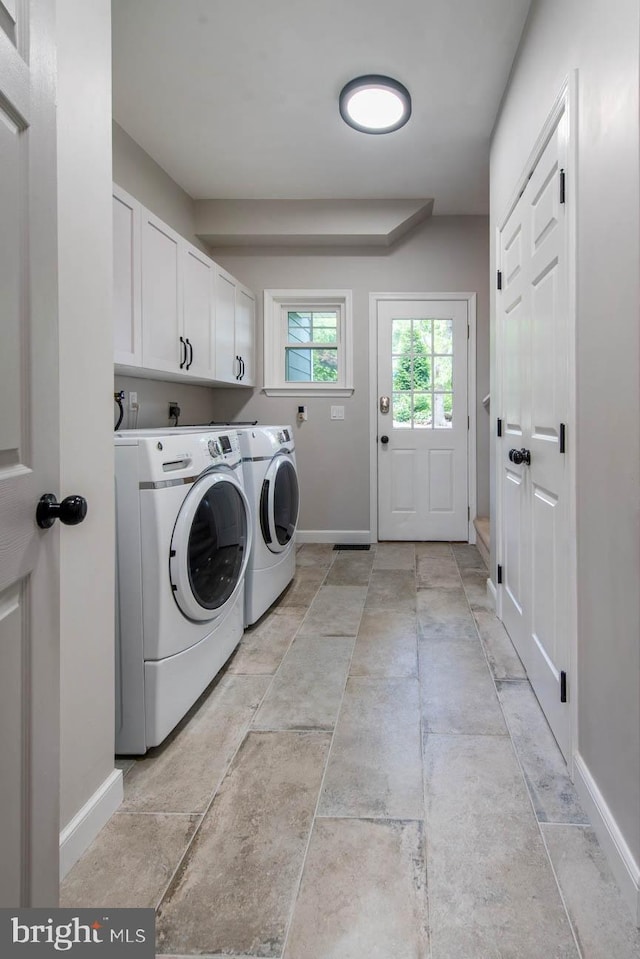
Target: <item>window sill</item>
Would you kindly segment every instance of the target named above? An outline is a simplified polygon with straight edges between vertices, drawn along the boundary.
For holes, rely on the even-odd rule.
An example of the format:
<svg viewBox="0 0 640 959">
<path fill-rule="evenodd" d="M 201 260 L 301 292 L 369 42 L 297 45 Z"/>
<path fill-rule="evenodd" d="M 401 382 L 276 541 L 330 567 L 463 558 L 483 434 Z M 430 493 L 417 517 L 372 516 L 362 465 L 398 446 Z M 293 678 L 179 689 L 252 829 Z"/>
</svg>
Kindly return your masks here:
<svg viewBox="0 0 640 959">
<path fill-rule="evenodd" d="M 351 396 L 354 392 L 354 388 L 344 388 L 336 387 L 322 388 L 316 385 L 305 387 L 293 385 L 285 387 L 264 387 L 262 392 L 268 396 L 279 397 L 293 396 L 310 397 L 321 397 L 325 396 L 334 397 L 346 397 Z"/>
</svg>

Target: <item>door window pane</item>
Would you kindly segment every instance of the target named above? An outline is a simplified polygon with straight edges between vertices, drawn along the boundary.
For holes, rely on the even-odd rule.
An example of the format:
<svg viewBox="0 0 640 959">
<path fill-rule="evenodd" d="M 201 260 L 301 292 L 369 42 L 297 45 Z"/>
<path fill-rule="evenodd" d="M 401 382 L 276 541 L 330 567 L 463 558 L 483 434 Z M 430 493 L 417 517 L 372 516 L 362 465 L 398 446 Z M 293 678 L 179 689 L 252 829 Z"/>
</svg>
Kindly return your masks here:
<svg viewBox="0 0 640 959">
<path fill-rule="evenodd" d="M 453 406 L 452 393 L 441 393 L 439 394 L 434 394 L 434 424 L 435 428 L 452 428 L 452 412 Z"/>
<path fill-rule="evenodd" d="M 412 405 L 411 394 L 394 393 L 392 399 L 392 404 L 393 428 L 411 428 L 412 422 Z"/>
<path fill-rule="evenodd" d="M 434 358 L 434 381 L 433 385 L 435 390 L 452 391 L 453 357 L 441 357 Z"/>
<path fill-rule="evenodd" d="M 439 354 L 453 354 L 453 320 L 433 320 L 434 334 L 434 353 Z"/>
<path fill-rule="evenodd" d="M 428 319 L 414 320 L 414 326 L 421 341 L 425 349 L 428 353 L 432 353 L 432 321 Z"/>
<path fill-rule="evenodd" d="M 401 341 L 405 334 L 410 334 L 412 321 L 408 319 L 393 319 L 392 324 L 392 352 L 395 354 L 402 352 Z"/>
<path fill-rule="evenodd" d="M 408 318 L 392 318 L 392 381 L 393 427 L 402 429 L 421 428 L 450 429 L 452 425 L 453 409 L 453 323 L 452 319 Z"/>
<path fill-rule="evenodd" d="M 430 428 L 432 425 L 432 393 L 426 393 L 424 394 L 415 394 L 413 408 L 413 424 L 414 428 Z"/>
</svg>

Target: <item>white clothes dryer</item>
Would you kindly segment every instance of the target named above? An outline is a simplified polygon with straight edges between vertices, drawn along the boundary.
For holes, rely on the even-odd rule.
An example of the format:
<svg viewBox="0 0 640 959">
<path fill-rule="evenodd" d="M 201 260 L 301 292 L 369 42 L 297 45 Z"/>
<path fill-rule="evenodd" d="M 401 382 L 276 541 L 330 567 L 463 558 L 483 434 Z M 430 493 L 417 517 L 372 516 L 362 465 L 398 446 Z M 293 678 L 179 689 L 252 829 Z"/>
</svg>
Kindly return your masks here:
<svg viewBox="0 0 640 959">
<path fill-rule="evenodd" d="M 245 489 L 238 435 L 234 430 L 203 430 L 191 432 L 160 430 L 134 430 L 115 434 L 117 594 L 116 665 L 116 753 L 140 754 L 163 741 L 226 662 L 243 635 L 244 585 L 252 538 L 251 512 Z"/>
<path fill-rule="evenodd" d="M 295 573 L 295 538 L 299 509 L 299 489 L 292 426 L 264 426 L 238 429 L 243 462 L 245 488 L 251 505 L 253 520 L 253 543 L 246 576 L 245 597 L 245 626 L 255 623 L 273 603 L 291 581 Z"/>
</svg>

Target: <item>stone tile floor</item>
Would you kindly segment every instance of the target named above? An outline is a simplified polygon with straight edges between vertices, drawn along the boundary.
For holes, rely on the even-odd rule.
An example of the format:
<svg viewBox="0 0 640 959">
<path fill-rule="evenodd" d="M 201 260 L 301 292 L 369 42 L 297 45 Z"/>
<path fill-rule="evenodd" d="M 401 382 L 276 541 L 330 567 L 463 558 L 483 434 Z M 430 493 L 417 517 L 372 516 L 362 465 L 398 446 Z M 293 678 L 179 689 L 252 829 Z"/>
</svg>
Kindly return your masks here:
<svg viewBox="0 0 640 959">
<path fill-rule="evenodd" d="M 157 909 L 157 955 L 297 959 L 639 959 L 640 940 L 568 776 L 567 771 L 507 634 L 492 612 L 485 591 L 486 569 L 473 545 L 379 544 L 368 551 L 334 551 L 324 544 L 299 547 L 296 579 L 273 609 L 245 637 L 229 664 L 164 744 L 135 762 L 125 762 L 125 802 L 61 885 L 61 906 L 151 906 Z"/>
</svg>

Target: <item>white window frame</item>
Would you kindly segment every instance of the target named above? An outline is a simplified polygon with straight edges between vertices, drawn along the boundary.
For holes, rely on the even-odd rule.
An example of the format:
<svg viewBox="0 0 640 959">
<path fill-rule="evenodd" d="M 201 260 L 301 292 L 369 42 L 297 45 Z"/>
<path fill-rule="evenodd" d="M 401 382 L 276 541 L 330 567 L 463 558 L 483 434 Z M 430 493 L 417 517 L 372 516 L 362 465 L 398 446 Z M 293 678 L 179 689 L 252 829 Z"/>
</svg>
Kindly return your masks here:
<svg viewBox="0 0 640 959">
<path fill-rule="evenodd" d="M 281 396 L 294 395 L 306 397 L 335 396 L 349 396 L 354 392 L 353 377 L 353 315 L 351 290 L 264 290 L 264 393 L 270 396 Z M 294 309 L 300 311 L 337 309 L 338 313 L 338 380 L 334 383 L 316 383 L 286 382 L 285 377 L 285 347 L 288 342 L 284 316 L 286 311 Z"/>
</svg>

